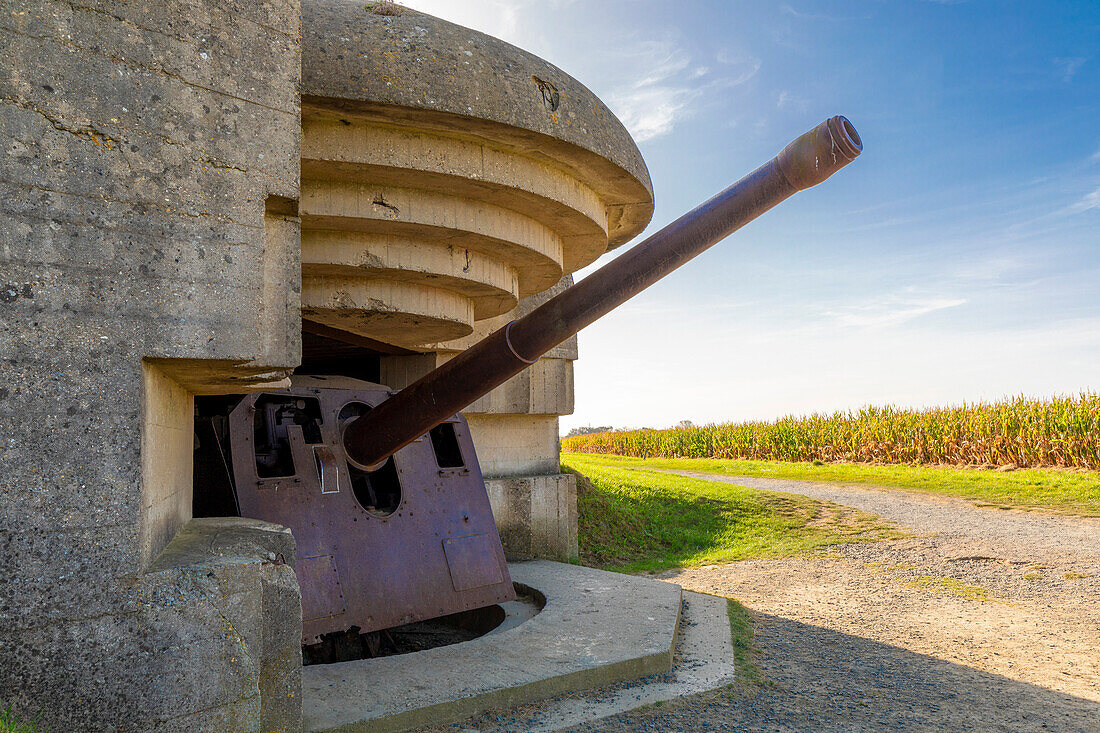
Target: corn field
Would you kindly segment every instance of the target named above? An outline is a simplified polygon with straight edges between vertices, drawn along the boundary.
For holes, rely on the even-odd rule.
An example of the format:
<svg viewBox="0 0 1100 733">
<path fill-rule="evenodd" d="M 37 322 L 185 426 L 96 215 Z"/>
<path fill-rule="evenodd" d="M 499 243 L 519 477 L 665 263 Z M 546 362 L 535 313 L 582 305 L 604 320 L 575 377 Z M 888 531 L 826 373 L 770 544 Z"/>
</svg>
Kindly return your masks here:
<svg viewBox="0 0 1100 733">
<path fill-rule="evenodd" d="M 872 406 L 853 412 L 782 418 L 773 422 L 754 422 L 668 429 L 594 433 L 562 439 L 563 452 L 615 454 L 635 457 L 749 459 L 763 460 L 975 465 L 1015 465 L 1019 467 L 1073 467 L 1100 471 L 1100 394 L 1084 393 L 1077 397 L 1062 397 L 1041 401 L 1021 397 L 996 403 L 916 410 Z"/>
</svg>

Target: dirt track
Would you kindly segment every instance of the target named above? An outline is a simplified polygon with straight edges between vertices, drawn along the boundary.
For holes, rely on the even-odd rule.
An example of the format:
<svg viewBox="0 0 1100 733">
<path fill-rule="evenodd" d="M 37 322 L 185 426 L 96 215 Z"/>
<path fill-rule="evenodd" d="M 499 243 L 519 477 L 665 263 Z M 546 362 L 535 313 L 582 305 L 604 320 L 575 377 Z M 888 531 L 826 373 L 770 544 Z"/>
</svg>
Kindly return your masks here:
<svg viewBox="0 0 1100 733">
<path fill-rule="evenodd" d="M 756 614 L 758 661 L 767 683 L 735 694 L 713 693 L 575 729 L 579 731 L 684 730 L 857 730 L 880 728 L 911 730 L 1047 730 L 1100 731 L 1100 521 L 976 507 L 968 501 L 891 490 L 780 480 L 705 476 L 686 474 L 819 498 L 874 512 L 919 535 L 912 539 L 842 546 L 809 558 L 755 561 L 690 569 L 661 575 L 688 588 L 738 598 Z"/>
<path fill-rule="evenodd" d="M 970 502 L 896 490 L 781 480 L 685 474 L 809 496 L 873 512 L 916 535 L 908 539 L 838 546 L 808 558 L 751 561 L 665 573 L 660 576 L 690 589 L 739 598 L 756 616 L 756 660 L 765 681 L 762 685 L 738 685 L 569 729 L 572 733 L 651 731 L 851 731 L 874 730 L 959 731 L 1100 731 L 1100 520 L 976 507 Z M 432 733 L 470 730 L 517 733 L 541 710 L 538 704 L 510 712 L 498 711 L 459 724 L 431 728 Z"/>
</svg>

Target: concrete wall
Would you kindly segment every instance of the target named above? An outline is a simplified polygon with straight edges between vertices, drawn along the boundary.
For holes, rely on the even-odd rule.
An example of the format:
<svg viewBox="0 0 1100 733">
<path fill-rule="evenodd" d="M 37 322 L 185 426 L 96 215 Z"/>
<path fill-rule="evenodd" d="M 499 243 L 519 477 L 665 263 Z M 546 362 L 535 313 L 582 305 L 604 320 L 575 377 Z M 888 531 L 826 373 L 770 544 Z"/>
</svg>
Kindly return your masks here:
<svg viewBox="0 0 1100 733">
<path fill-rule="evenodd" d="M 472 413 L 467 415 L 483 473 L 488 478 L 557 474 L 559 470 L 558 416 L 500 413 L 478 414 Z"/>
<path fill-rule="evenodd" d="M 263 638 L 255 631 L 263 606 L 294 606 L 297 592 L 284 567 L 274 574 L 279 593 L 263 592 L 269 573 L 256 558 L 157 566 L 158 559 L 190 519 L 191 395 L 241 391 L 280 382 L 299 359 L 299 258 L 296 208 L 299 162 L 299 10 L 296 0 L 260 4 L 241 0 L 100 0 L 80 5 L 50 0 L 0 3 L 0 142 L 0 571 L 0 702 L 32 716 L 41 711 L 48 730 L 254 730 L 262 724 Z"/>
<path fill-rule="evenodd" d="M 569 560 L 577 556 L 577 515 L 575 478 L 560 472 L 559 416 L 573 412 L 573 362 L 578 356 L 575 336 L 551 351 L 540 360 L 463 411 L 468 420 L 497 523 L 506 552 L 515 557 L 532 556 Z M 512 320 L 520 318 L 573 283 L 569 275 L 547 292 L 521 299 L 515 310 L 505 315 L 476 322 L 473 335 L 433 346 L 433 351 L 418 355 L 383 357 L 381 361 L 381 382 L 401 389 Z"/>
<path fill-rule="evenodd" d="M 544 475 L 506 477 L 486 480 L 486 486 L 502 542 L 508 555 L 518 557 L 534 557 L 564 559 L 576 559 L 578 550 L 577 495 L 575 477 L 571 474 L 552 473 Z"/>
</svg>

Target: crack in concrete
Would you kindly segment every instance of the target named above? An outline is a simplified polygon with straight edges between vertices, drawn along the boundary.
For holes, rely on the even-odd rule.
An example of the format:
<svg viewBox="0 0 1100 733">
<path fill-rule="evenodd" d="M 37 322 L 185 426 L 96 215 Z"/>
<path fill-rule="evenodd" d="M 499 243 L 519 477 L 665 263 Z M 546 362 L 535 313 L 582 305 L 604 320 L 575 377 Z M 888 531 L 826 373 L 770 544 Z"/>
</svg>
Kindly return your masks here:
<svg viewBox="0 0 1100 733">
<path fill-rule="evenodd" d="M 273 106 L 254 100 L 238 96 L 228 92 L 207 87 L 160 67 L 148 66 L 137 61 L 117 56 L 110 53 L 80 45 L 76 43 L 52 36 L 44 36 L 38 37 L 17 31 L 4 28 L 14 34 L 40 41 L 55 41 L 66 47 L 70 47 L 90 55 L 96 55 L 133 68 L 137 70 L 155 74 L 178 81 L 186 86 L 198 89 L 226 98 L 297 118 L 300 113 L 296 110 L 288 110 Z"/>
<path fill-rule="evenodd" d="M 181 719 L 195 716 L 203 713 L 230 707 L 237 704 L 250 701 L 255 698 L 260 698 L 260 692 L 239 695 L 237 698 L 213 705 L 193 710 L 174 716 L 157 720 L 158 723 L 165 723 Z"/>
<path fill-rule="evenodd" d="M 60 117 L 38 108 L 28 101 L 5 95 L 0 97 L 0 103 L 4 103 L 36 113 L 41 116 L 57 130 L 81 138 L 87 138 L 96 146 L 106 146 L 109 150 L 121 144 L 118 138 L 88 123 L 77 125 L 67 122 Z"/>
<path fill-rule="evenodd" d="M 210 213 L 195 214 L 148 201 L 119 199 L 101 195 L 89 195 L 45 187 L 7 179 L 0 179 L 1 184 L 77 198 L 92 201 L 102 201 L 130 206 L 137 208 L 144 207 L 160 210 L 168 214 L 229 223 L 247 229 L 263 229 L 262 225 L 239 222 L 231 218 Z M 37 217 L 29 213 L 13 212 L 8 212 L 23 219 L 37 220 L 51 222 L 55 219 Z M 134 231 L 141 234 L 140 230 L 133 230 L 125 228 L 115 227 L 114 231 Z M 91 225 L 74 222 L 66 222 L 83 227 Z"/>
<path fill-rule="evenodd" d="M 224 160 L 208 156 L 203 156 L 199 161 L 207 163 L 212 167 L 221 169 L 232 170 L 245 174 L 249 173 L 248 171 Z"/>
<path fill-rule="evenodd" d="M 400 215 L 400 209 L 396 206 L 386 202 L 382 194 L 380 192 L 372 202 L 372 204 L 385 208 L 391 211 L 396 215 Z"/>
<path fill-rule="evenodd" d="M 23 632 L 44 630 L 59 624 L 67 624 L 83 623 L 104 618 L 124 617 L 135 616 L 141 613 L 141 611 L 122 611 L 120 612 L 108 612 L 85 617 L 65 618 L 58 618 L 43 624 L 25 627 L 18 627 L 10 629 L 11 633 L 23 633 Z"/>
<path fill-rule="evenodd" d="M 132 28 L 152 33 L 176 40 L 180 42 L 195 45 L 195 39 L 166 32 L 162 30 L 144 26 L 132 20 L 98 8 L 69 2 L 68 5 L 75 11 L 84 11 L 106 16 Z M 264 24 L 252 19 L 244 18 L 244 21 L 273 33 L 290 38 L 296 38 L 296 34 Z M 237 34 L 241 29 L 223 27 L 218 25 L 210 24 L 198 27 L 214 31 Z"/>
<path fill-rule="evenodd" d="M 194 41 L 185 37 L 173 34 L 160 30 L 143 26 L 137 23 L 132 20 L 99 8 L 69 2 L 67 3 L 72 10 L 78 12 L 87 12 L 105 16 L 131 28 L 152 33 L 184 43 L 194 43 Z"/>
<path fill-rule="evenodd" d="M 32 40 L 42 41 L 45 40 L 53 40 L 62 41 L 57 36 L 49 35 L 35 35 L 4 25 L 0 25 L 0 30 L 11 34 L 12 35 L 23 37 Z"/>
</svg>

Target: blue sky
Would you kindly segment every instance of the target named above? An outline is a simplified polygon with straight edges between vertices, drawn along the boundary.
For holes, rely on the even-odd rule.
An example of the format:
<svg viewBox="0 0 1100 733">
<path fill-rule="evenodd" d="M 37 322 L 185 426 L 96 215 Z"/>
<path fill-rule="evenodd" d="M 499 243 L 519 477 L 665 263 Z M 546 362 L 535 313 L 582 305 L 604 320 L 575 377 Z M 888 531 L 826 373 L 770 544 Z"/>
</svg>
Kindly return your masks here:
<svg viewBox="0 0 1100 733">
<path fill-rule="evenodd" d="M 824 185 L 796 196 L 582 333 L 576 369 L 576 412 L 561 425 L 665 426 L 686 418 L 698 423 L 775 417 L 887 403 L 920 407 L 1022 394 L 1046 396 L 1100 387 L 1100 2 L 833 1 L 407 0 L 406 4 L 506 39 L 553 62 L 586 84 L 614 110 L 635 135 L 652 175 L 657 203 L 652 232 L 770 158 L 788 141 L 831 114 L 848 115 L 865 141 L 865 155 Z"/>
</svg>

